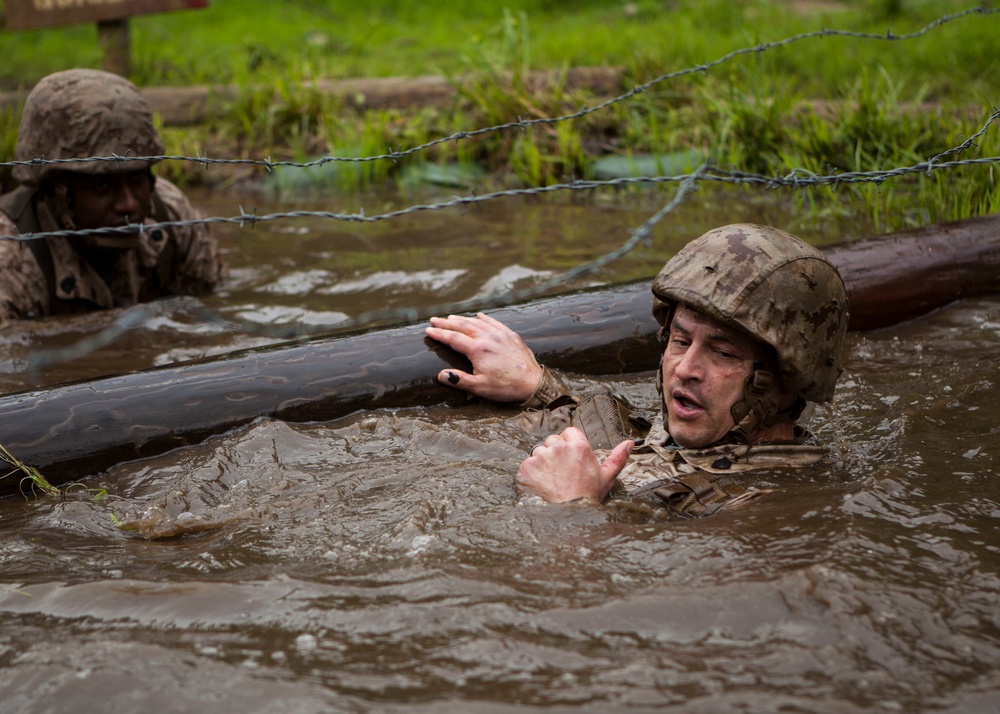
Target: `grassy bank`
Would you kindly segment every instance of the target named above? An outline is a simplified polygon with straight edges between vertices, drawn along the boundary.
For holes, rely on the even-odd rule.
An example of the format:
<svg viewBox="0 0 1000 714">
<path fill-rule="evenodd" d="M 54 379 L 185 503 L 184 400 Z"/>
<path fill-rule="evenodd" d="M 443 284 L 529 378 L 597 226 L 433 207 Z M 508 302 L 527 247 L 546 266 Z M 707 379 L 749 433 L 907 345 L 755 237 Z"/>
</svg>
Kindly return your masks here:
<svg viewBox="0 0 1000 714">
<path fill-rule="evenodd" d="M 367 156 L 521 118 L 540 119 L 571 114 L 597 99 L 569 91 L 527 92 L 520 80 L 528 70 L 607 65 L 624 68 L 623 90 L 664 74 L 700 65 L 737 50 L 825 28 L 904 35 L 968 6 L 941 0 L 874 0 L 867 2 L 632 2 L 531 0 L 413 3 L 400 0 L 350 6 L 330 0 L 212 0 L 209 9 L 147 16 L 132 20 L 133 78 L 139 85 L 233 83 L 242 88 L 220 119 L 201 126 L 163 129 L 171 155 L 302 160 L 324 154 Z M 476 190 L 509 185 L 540 185 L 594 175 L 595 159 L 664 156 L 655 167 L 664 173 L 674 159 L 695 155 L 749 172 L 785 176 L 794 168 L 821 175 L 911 165 L 958 144 L 981 127 L 1000 91 L 1000 65 L 994 39 L 1000 32 L 1000 15 L 976 15 L 949 22 L 917 39 L 892 41 L 845 37 L 815 38 L 740 56 L 710 69 L 657 83 L 646 92 L 579 119 L 487 134 L 472 140 L 447 142 L 402 161 L 371 162 L 337 172 L 340 189 L 400 179 L 420 163 L 474 165 L 487 170 Z M 966 167 L 857 187 L 789 192 L 789 198 L 818 215 L 832 211 L 855 213 L 882 230 L 1000 210 L 996 173 L 989 165 Z M 358 112 L 311 88 L 310 79 L 424 75 L 475 76 L 460 84 L 460 101 L 445 109 Z M 9 62 L 0 69 L 0 82 L 8 88 L 27 86 L 51 71 L 71 66 L 100 66 L 100 55 L 93 26 L 2 34 Z M 184 162 L 173 162 L 160 170 L 180 182 L 218 180 L 218 175 Z M 6 160 L 13 153 L 16 113 L 0 117 L 0 150 Z M 999 126 L 982 136 L 974 155 L 1000 156 Z"/>
</svg>

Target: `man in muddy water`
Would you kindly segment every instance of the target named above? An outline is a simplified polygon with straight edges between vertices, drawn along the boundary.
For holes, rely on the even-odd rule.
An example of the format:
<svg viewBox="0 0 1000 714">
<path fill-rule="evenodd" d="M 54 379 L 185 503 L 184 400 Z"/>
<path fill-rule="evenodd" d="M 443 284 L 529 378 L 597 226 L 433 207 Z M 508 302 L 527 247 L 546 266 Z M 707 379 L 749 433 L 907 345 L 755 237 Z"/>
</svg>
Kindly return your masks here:
<svg viewBox="0 0 1000 714">
<path fill-rule="evenodd" d="M 12 173 L 20 187 L 0 197 L 0 235 L 63 231 L 91 231 L 78 236 L 37 238 L 28 240 L 0 240 L 0 322 L 123 307 L 169 295 L 205 294 L 220 280 L 223 269 L 216 242 L 205 224 L 137 232 L 101 232 L 94 230 L 199 218 L 179 188 L 152 173 L 153 160 L 131 161 L 106 160 L 85 162 L 17 164 Z M 21 119 L 15 161 L 77 159 L 91 157 L 155 157 L 163 154 L 163 144 L 153 124 L 151 109 L 135 85 L 116 75 L 96 70 L 77 69 L 56 73 L 41 80 L 27 97 Z"/>
<path fill-rule="evenodd" d="M 802 467 L 817 463 L 827 450 L 796 422 L 808 402 L 831 400 L 841 370 L 840 357 L 848 321 L 847 299 L 842 278 L 821 252 L 782 230 L 753 224 L 737 224 L 715 229 L 692 241 L 664 266 L 652 283 L 653 306 L 662 353 L 656 384 L 662 401 L 658 413 L 648 420 L 621 399 L 604 393 L 577 399 L 557 374 L 541 365 L 517 334 L 490 316 L 433 318 L 426 334 L 468 356 L 473 366 L 472 374 L 447 368 L 438 377 L 441 382 L 491 400 L 518 403 L 529 410 L 517 417 L 521 425 L 547 437 L 520 466 L 517 482 L 521 488 L 550 502 L 601 501 L 618 494 L 651 499 L 684 516 L 704 515 L 751 500 L 765 491 L 753 488 L 752 471 L 780 467 Z"/>
</svg>

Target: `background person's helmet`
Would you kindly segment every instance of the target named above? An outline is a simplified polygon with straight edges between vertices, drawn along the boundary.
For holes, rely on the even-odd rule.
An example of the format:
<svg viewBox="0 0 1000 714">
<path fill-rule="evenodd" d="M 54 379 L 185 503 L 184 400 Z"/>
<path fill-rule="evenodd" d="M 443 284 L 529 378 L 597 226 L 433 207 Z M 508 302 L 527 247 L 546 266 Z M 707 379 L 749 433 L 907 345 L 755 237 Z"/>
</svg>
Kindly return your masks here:
<svg viewBox="0 0 1000 714">
<path fill-rule="evenodd" d="M 840 359 L 848 322 L 848 301 L 841 276 L 820 251 L 788 233 L 772 227 L 753 224 L 736 224 L 713 229 L 686 245 L 664 267 L 653 281 L 654 313 L 664 333 L 679 302 L 770 345 L 776 352 L 781 379 L 786 387 L 808 401 L 825 402 L 832 398 L 841 370 Z"/>
<path fill-rule="evenodd" d="M 39 81 L 26 99 L 20 124 L 14 160 L 85 158 L 95 156 L 158 156 L 163 154 L 164 146 L 154 127 L 150 107 L 134 84 L 115 74 L 91 69 L 75 69 L 52 74 Z M 11 173 L 20 184 L 38 186 L 55 171 L 98 174 L 137 170 L 150 167 L 153 161 L 101 161 L 63 164 L 16 165 Z"/>
</svg>

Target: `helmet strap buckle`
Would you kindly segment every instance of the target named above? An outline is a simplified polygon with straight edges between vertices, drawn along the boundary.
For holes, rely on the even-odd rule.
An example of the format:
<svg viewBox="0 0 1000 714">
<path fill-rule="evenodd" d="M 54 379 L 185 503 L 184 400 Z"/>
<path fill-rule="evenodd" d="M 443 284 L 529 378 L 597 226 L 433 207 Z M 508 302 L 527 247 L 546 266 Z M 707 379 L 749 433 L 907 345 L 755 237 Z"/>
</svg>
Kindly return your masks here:
<svg viewBox="0 0 1000 714">
<path fill-rule="evenodd" d="M 735 424 L 731 431 L 744 441 L 757 429 L 776 423 L 782 419 L 774 420 L 778 407 L 771 398 L 771 393 L 774 382 L 772 371 L 756 366 L 753 373 L 746 378 L 744 385 L 744 396 L 743 400 L 733 405 L 731 411 Z"/>
</svg>

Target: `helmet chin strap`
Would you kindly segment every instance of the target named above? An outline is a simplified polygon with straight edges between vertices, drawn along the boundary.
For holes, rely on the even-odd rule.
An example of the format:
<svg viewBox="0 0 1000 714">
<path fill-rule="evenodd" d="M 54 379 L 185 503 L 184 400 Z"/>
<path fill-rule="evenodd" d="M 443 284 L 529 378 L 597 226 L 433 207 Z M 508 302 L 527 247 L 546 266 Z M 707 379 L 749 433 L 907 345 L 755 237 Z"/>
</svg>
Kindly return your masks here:
<svg viewBox="0 0 1000 714">
<path fill-rule="evenodd" d="M 779 411 L 771 396 L 774 379 L 771 371 L 756 365 L 754 371 L 746 379 L 744 385 L 744 399 L 731 407 L 731 412 L 735 425 L 730 431 L 739 441 L 747 442 L 751 434 L 759 430 L 785 421 L 794 420 L 801 409 L 798 399 L 787 409 Z"/>
</svg>

